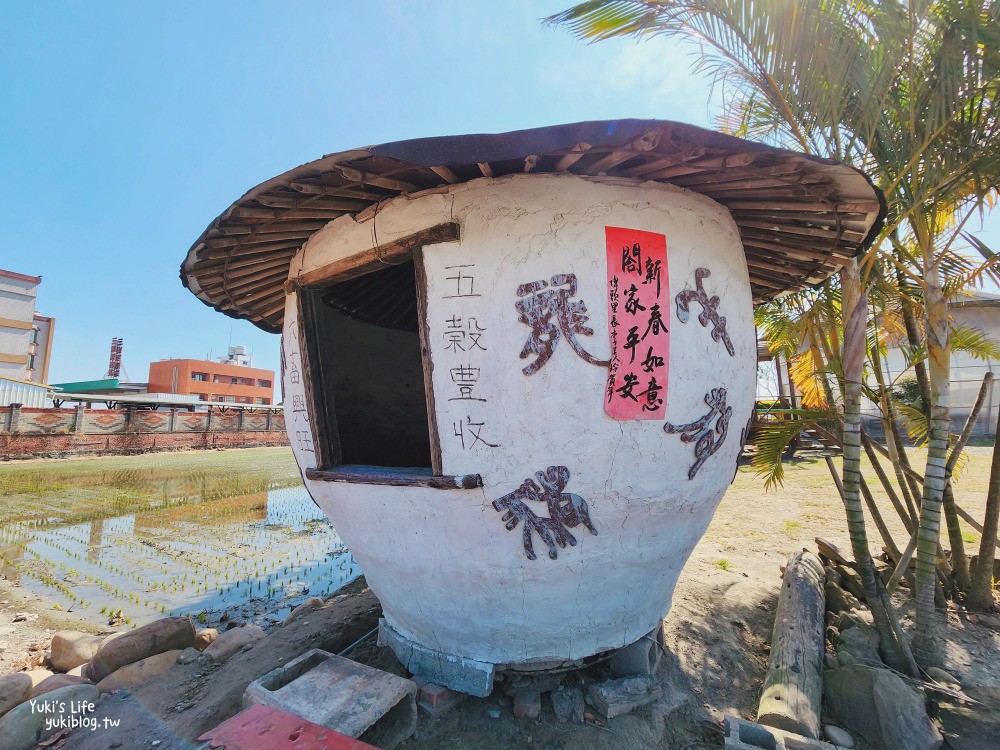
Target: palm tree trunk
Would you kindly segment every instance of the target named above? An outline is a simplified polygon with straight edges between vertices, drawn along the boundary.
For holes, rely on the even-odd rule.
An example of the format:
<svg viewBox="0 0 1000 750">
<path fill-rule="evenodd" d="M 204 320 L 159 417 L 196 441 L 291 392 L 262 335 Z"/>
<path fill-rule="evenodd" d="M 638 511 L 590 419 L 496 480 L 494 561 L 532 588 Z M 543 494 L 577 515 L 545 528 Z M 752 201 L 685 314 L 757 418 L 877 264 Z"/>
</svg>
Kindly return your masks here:
<svg viewBox="0 0 1000 750">
<path fill-rule="evenodd" d="M 909 345 L 912 351 L 916 350 L 924 343 L 918 326 L 915 309 L 916 305 L 907 292 L 912 288 L 900 266 L 905 265 L 905 261 L 899 249 L 900 242 L 898 230 L 894 230 L 890 235 L 890 241 L 894 247 L 894 254 L 899 264 L 896 269 L 897 286 L 899 290 L 899 297 L 903 319 Z M 929 416 L 928 408 L 931 402 L 931 388 L 924 361 L 918 359 L 913 366 L 921 397 L 924 412 Z"/>
<path fill-rule="evenodd" d="M 951 483 L 951 479 L 954 468 L 969 438 L 981 411 L 993 379 L 993 373 L 987 371 L 976 400 L 969 414 L 959 440 L 952 450 L 946 468 L 946 485 L 943 497 L 943 503 L 951 547 L 955 584 L 961 592 L 968 593 L 971 587 L 970 571 L 965 553 L 960 524 Z"/>
<path fill-rule="evenodd" d="M 941 659 L 937 616 L 935 610 L 935 590 L 942 501 L 946 482 L 950 420 L 949 405 L 950 347 L 947 303 L 941 287 L 939 265 L 928 258 L 925 264 L 924 293 L 927 318 L 926 337 L 931 393 L 927 459 L 921 503 L 916 560 L 916 623 L 913 647 L 916 655 L 920 656 L 925 664 L 939 664 Z"/>
<path fill-rule="evenodd" d="M 852 548 L 879 638 L 882 654 L 891 666 L 907 673 L 912 673 L 912 659 L 903 640 L 897 638 L 890 615 L 880 594 L 867 537 L 861 499 L 861 430 L 860 415 L 863 369 L 866 345 L 867 302 L 862 292 L 857 260 L 851 260 L 841 272 L 844 331 L 842 350 L 844 393 L 843 455 L 843 496 Z"/>
<path fill-rule="evenodd" d="M 987 502 L 978 560 L 974 569 L 968 604 L 969 609 L 982 612 L 991 611 L 994 607 L 992 588 L 992 579 L 998 527 L 1000 523 L 1000 420 L 997 429 L 992 459 L 991 474 L 987 496 Z"/>
</svg>

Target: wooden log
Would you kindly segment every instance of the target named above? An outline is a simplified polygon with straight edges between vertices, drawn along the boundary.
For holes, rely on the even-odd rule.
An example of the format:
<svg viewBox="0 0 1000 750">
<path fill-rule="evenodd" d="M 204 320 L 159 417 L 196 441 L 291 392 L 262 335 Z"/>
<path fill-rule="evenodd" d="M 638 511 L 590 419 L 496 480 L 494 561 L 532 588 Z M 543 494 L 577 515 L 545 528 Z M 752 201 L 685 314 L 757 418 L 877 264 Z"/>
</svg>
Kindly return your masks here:
<svg viewBox="0 0 1000 750">
<path fill-rule="evenodd" d="M 814 540 L 821 556 L 825 557 L 837 564 L 848 564 L 849 560 L 842 552 L 837 545 L 821 537 L 815 537 Z M 842 487 L 838 484 L 838 490 L 842 491 Z"/>
<path fill-rule="evenodd" d="M 819 739 L 824 648 L 825 574 L 819 557 L 804 550 L 790 557 L 786 568 L 777 607 L 767 671 L 757 717 L 759 723 L 815 739 Z"/>
<path fill-rule="evenodd" d="M 314 288 L 336 282 L 346 281 L 385 267 L 386 263 L 393 264 L 408 260 L 414 249 L 427 245 L 458 240 L 460 236 L 460 225 L 456 222 L 446 222 L 405 236 L 319 268 L 299 275 L 295 281 L 300 288 Z"/>
</svg>

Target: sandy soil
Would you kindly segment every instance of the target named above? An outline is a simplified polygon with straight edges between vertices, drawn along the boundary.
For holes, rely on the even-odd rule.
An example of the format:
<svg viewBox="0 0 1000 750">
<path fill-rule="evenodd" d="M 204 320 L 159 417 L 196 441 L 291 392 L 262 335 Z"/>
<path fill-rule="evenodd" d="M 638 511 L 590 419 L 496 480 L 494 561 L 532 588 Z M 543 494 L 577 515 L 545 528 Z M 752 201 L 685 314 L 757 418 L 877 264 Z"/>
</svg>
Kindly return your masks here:
<svg viewBox="0 0 1000 750">
<path fill-rule="evenodd" d="M 418 736 L 404 743 L 406 750 L 441 748 L 564 748 L 696 748 L 721 746 L 721 718 L 729 712 L 753 719 L 763 680 L 781 568 L 789 555 L 805 547 L 815 549 L 813 538 L 819 535 L 849 550 L 844 513 L 822 458 L 816 455 L 799 457 L 788 466 L 785 487 L 765 493 L 761 481 L 746 468 L 742 469 L 680 579 L 665 627 L 668 652 L 663 674 L 676 683 L 665 699 L 631 715 L 612 719 L 606 727 L 557 724 L 546 699 L 540 720 L 513 719 L 509 700 L 498 690 L 488 699 L 470 699 L 438 720 L 421 718 Z M 3 672 L 20 667 L 29 642 L 45 645 L 54 628 L 70 626 L 72 614 L 52 612 L 45 602 L 0 581 L 0 622 L 8 648 L 0 657 Z M 948 612 L 951 640 L 946 667 L 965 681 L 1000 689 L 1000 633 L 967 615 Z M 195 689 L 205 696 L 214 693 L 211 669 L 202 674 L 172 680 L 157 693 L 154 688 L 144 692 L 144 710 L 153 714 L 149 727 L 158 726 L 159 750 L 192 747 L 163 723 L 174 705 Z M 989 467 L 989 449 L 972 449 L 972 457 L 956 487 L 956 501 L 974 516 L 982 518 Z M 351 656 L 397 672 L 401 669 L 388 652 L 368 642 Z M 38 621 L 11 624 L 14 611 L 39 613 Z M 886 520 L 901 547 L 905 542 L 901 524 L 886 513 Z M 978 548 L 978 535 L 966 528 L 970 542 L 970 555 Z M 911 607 L 899 599 L 905 626 L 909 623 Z M 65 748 L 92 747 L 77 740 L 71 735 Z M 877 532 L 868 524 L 873 551 L 878 551 Z M 256 649 L 240 657 L 261 659 L 264 655 Z M 501 719 L 490 719 L 487 710 L 500 708 Z M 600 679 L 599 670 L 573 679 Z M 150 747 L 145 740 L 125 747 Z"/>
</svg>

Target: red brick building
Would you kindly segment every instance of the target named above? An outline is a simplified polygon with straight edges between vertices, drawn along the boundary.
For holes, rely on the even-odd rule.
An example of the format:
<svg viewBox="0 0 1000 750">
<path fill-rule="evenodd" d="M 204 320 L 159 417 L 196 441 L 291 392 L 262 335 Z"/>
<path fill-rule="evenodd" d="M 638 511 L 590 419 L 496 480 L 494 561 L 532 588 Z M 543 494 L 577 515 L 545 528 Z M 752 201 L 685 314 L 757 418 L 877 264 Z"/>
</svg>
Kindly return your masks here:
<svg viewBox="0 0 1000 750">
<path fill-rule="evenodd" d="M 274 371 L 207 360 L 183 359 L 168 359 L 150 363 L 148 379 L 148 393 L 197 394 L 202 401 L 226 402 L 244 404 L 272 405 L 274 401 Z"/>
</svg>

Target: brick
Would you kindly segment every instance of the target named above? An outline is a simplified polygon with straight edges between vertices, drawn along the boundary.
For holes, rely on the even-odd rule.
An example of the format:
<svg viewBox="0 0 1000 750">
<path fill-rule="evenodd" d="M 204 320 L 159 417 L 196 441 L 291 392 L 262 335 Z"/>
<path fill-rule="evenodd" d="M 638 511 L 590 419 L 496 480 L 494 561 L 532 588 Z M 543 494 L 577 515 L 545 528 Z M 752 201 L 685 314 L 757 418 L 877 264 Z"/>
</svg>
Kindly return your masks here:
<svg viewBox="0 0 1000 750">
<path fill-rule="evenodd" d="M 513 713 L 516 718 L 533 719 L 539 717 L 541 710 L 541 695 L 536 691 L 525 691 L 515 695 L 513 703 Z"/>
<path fill-rule="evenodd" d="M 446 687 L 432 683 L 428 683 L 420 688 L 419 696 L 421 700 L 426 702 L 430 708 L 434 708 L 441 702 L 450 697 L 451 692 Z"/>
<path fill-rule="evenodd" d="M 418 708 L 432 718 L 437 718 L 452 709 L 465 699 L 466 695 L 437 684 L 424 681 L 423 685 L 418 689 Z"/>
<path fill-rule="evenodd" d="M 630 677 L 591 685 L 588 691 L 589 702 L 609 719 L 628 713 L 642 706 L 657 700 L 663 696 L 663 689 L 655 679 L 650 677 Z"/>
</svg>

